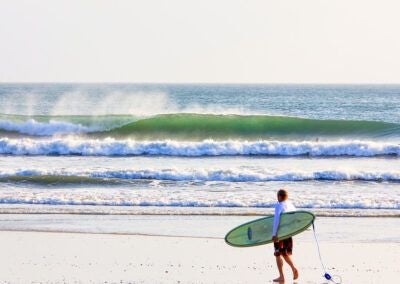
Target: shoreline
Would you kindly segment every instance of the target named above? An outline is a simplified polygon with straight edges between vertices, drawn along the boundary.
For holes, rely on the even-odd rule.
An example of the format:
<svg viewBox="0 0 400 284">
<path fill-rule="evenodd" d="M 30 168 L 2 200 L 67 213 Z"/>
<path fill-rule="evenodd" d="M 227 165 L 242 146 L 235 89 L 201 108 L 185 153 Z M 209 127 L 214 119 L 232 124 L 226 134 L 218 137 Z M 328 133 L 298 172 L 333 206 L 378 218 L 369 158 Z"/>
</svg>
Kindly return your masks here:
<svg viewBox="0 0 400 284">
<path fill-rule="evenodd" d="M 241 216 L 173 215 L 102 215 L 54 214 L 0 214 L 0 233 L 5 232 L 39 232 L 44 233 L 48 232 L 55 233 L 75 233 L 93 235 L 114 235 L 172 237 L 208 239 L 218 239 L 223 240 L 227 232 L 237 226 L 258 218 L 254 216 Z M 315 224 L 315 230 L 319 237 L 330 242 L 357 243 L 361 242 L 390 243 L 400 243 L 400 218 L 358 217 L 317 217 Z M 311 227 L 305 232 L 295 237 L 301 241 L 309 243 L 314 241 L 311 232 Z M 371 225 L 378 234 L 371 235 Z"/>
<path fill-rule="evenodd" d="M 237 207 L 182 207 L 160 206 L 114 206 L 92 205 L 52 205 L 30 204 L 0 204 L 0 214 L 60 214 L 83 215 L 168 215 L 197 216 L 263 216 L 273 214 L 273 208 Z M 300 208 L 299 206 L 298 210 L 310 211 L 318 217 L 400 217 L 400 209 L 349 209 L 309 208 Z"/>
</svg>

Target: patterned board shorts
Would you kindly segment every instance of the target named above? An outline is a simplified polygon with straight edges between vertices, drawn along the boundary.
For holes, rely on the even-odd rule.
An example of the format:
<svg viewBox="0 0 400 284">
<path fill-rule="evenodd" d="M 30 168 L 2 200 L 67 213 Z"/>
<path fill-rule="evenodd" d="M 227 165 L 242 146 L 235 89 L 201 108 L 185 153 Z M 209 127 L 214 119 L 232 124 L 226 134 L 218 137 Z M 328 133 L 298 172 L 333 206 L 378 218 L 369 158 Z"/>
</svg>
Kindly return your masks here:
<svg viewBox="0 0 400 284">
<path fill-rule="evenodd" d="M 293 241 L 291 237 L 290 238 L 282 240 L 278 240 L 280 241 L 274 243 L 274 255 L 277 256 L 285 256 L 292 255 L 293 243 Z"/>
</svg>

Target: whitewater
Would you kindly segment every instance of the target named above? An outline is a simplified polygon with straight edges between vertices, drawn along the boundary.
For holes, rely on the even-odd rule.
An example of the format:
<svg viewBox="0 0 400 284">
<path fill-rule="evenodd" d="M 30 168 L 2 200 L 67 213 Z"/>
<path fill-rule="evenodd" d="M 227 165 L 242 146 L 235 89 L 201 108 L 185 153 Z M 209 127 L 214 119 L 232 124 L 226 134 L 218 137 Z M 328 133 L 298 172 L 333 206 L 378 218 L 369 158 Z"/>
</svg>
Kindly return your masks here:
<svg viewBox="0 0 400 284">
<path fill-rule="evenodd" d="M 104 213 L 105 208 L 120 207 L 145 208 L 159 212 L 166 208 L 179 208 L 181 213 L 208 208 L 224 209 L 223 214 L 229 214 L 231 208 L 247 210 L 272 209 L 277 189 L 288 188 L 296 207 L 323 210 L 345 210 L 345 214 L 354 215 L 355 210 L 375 210 L 377 216 L 385 212 L 396 215 L 400 207 L 400 86 L 394 85 L 211 85 L 125 84 L 0 84 L 0 206 L 20 206 L 20 211 L 43 210 L 43 206 L 59 206 L 61 212 L 67 206 L 94 206 Z"/>
<path fill-rule="evenodd" d="M 243 169 L 232 169 L 228 170 L 218 169 L 200 169 L 194 170 L 168 169 L 157 170 L 149 169 L 131 170 L 109 171 L 81 171 L 77 172 L 71 171 L 54 171 L 30 169 L 25 169 L 14 171 L 0 172 L 0 181 L 11 181 L 9 180 L 46 182 L 46 181 L 62 183 L 64 182 L 71 183 L 95 183 L 97 182 L 102 183 L 107 179 L 138 180 L 155 180 L 178 181 L 215 181 L 238 182 L 256 182 L 279 181 L 353 181 L 400 182 L 400 171 L 384 172 L 375 172 L 355 171 L 325 170 L 312 172 L 304 171 L 282 172 L 264 171 L 260 170 L 254 171 Z"/>
<path fill-rule="evenodd" d="M 400 156 L 400 144 L 396 142 L 354 141 L 345 141 L 347 140 L 319 142 L 305 141 L 300 142 L 270 141 L 222 141 L 206 140 L 201 142 L 179 141 L 168 140 L 162 141 L 152 141 L 118 140 L 111 138 L 101 139 L 81 139 L 73 137 L 60 138 L 41 140 L 36 140 L 28 138 L 18 139 L 0 138 L 0 154 L 17 155 L 71 155 L 94 156 L 117 156 L 158 155 L 191 157 L 200 156 L 231 156 L 250 155 L 273 156 L 301 156 L 306 155 L 318 157 L 329 156 L 354 156 L 363 157 L 387 155 Z"/>
</svg>

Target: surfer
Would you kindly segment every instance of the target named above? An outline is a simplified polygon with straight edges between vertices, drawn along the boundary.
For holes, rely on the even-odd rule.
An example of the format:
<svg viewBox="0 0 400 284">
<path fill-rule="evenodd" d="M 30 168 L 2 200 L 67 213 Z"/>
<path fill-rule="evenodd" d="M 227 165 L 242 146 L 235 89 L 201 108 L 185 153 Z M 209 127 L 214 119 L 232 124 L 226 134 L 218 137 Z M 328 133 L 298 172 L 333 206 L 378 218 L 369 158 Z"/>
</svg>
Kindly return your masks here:
<svg viewBox="0 0 400 284">
<path fill-rule="evenodd" d="M 293 241 L 291 237 L 283 240 L 278 240 L 277 235 L 280 219 L 280 214 L 286 212 L 295 211 L 296 209 L 294 205 L 288 200 L 288 193 L 286 190 L 282 189 L 278 191 L 277 196 L 278 201 L 275 206 L 275 211 L 273 228 L 272 239 L 274 243 L 274 253 L 279 273 L 279 277 L 273 280 L 275 282 L 284 283 L 285 279 L 283 271 L 283 258 L 291 268 L 293 273 L 293 279 L 296 280 L 299 276 L 298 271 L 293 262 L 291 258 L 293 245 Z"/>
</svg>

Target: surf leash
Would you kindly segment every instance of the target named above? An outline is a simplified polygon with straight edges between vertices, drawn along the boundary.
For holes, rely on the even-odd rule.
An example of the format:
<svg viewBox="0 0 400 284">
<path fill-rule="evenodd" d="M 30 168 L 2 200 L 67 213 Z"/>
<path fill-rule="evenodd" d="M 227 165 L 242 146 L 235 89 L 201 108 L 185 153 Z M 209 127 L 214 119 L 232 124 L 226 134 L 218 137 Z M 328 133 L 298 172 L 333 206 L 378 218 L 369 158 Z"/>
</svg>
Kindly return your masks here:
<svg viewBox="0 0 400 284">
<path fill-rule="evenodd" d="M 330 281 L 335 284 L 340 284 L 342 283 L 342 279 L 340 275 L 332 275 L 328 273 L 325 265 L 322 258 L 321 254 L 318 240 L 316 234 L 314 222 L 313 220 L 312 224 L 314 239 L 315 239 L 318 253 L 320 262 L 324 273 L 323 277 L 327 280 Z"/>
</svg>

